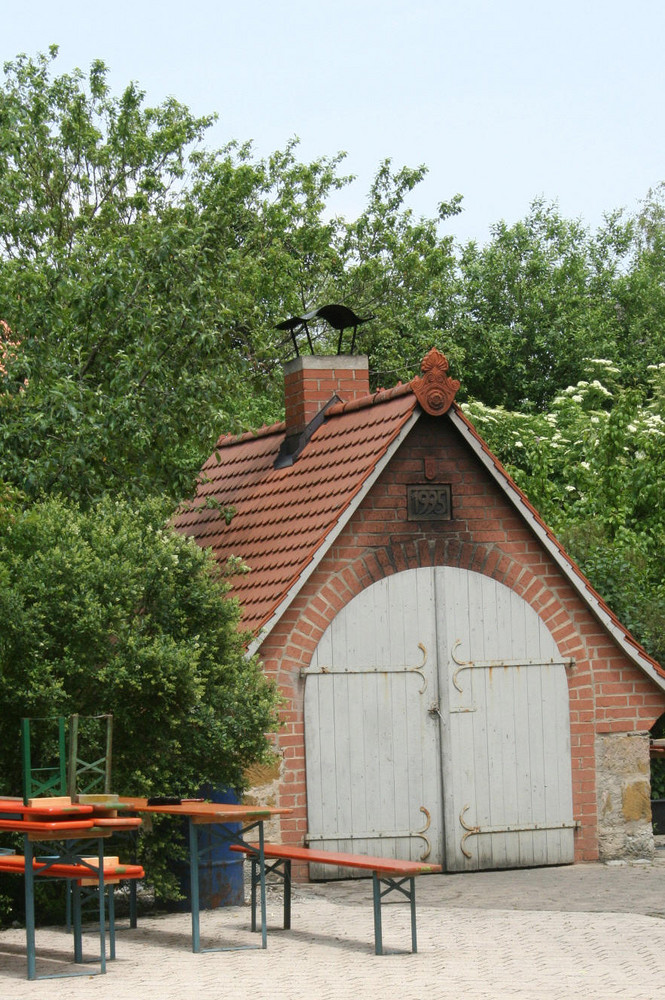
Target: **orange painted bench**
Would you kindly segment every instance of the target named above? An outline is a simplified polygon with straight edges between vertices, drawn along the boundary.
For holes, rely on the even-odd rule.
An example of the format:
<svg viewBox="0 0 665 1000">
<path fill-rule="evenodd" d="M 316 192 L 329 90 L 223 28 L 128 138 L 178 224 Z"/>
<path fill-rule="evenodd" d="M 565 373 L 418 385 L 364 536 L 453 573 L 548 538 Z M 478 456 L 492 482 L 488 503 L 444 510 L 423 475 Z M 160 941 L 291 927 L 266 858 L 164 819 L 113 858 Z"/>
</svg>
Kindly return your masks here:
<svg viewBox="0 0 665 1000">
<path fill-rule="evenodd" d="M 284 910 L 283 925 L 286 930 L 291 927 L 291 861 L 297 861 L 372 872 L 374 921 L 375 954 L 383 955 L 381 901 L 385 896 L 396 891 L 406 897 L 410 903 L 412 952 L 417 952 L 415 877 L 426 874 L 443 872 L 441 865 L 333 851 L 289 845 L 266 843 L 264 849 L 267 872 L 273 872 L 282 879 L 284 890 Z M 256 890 L 260 877 L 258 870 L 259 856 L 259 845 L 251 844 L 246 846 L 232 845 L 231 850 L 242 852 L 248 855 L 252 863 L 251 891 L 252 917 L 252 930 L 256 930 Z"/>
<path fill-rule="evenodd" d="M 42 875 L 48 877 L 78 880 L 82 884 L 97 884 L 97 858 L 86 858 L 86 864 L 66 864 L 33 859 L 33 868 L 36 875 Z M 145 873 L 140 865 L 120 864 L 118 858 L 104 858 L 104 883 L 116 882 L 126 879 L 143 878 Z M 0 853 L 0 872 L 25 874 L 25 859 L 23 855 L 7 853 Z"/>
<path fill-rule="evenodd" d="M 47 860 L 33 859 L 33 871 L 36 876 L 65 879 L 76 885 L 77 889 L 84 887 L 98 887 L 98 857 L 86 857 L 81 864 L 70 864 Z M 104 887 L 117 884 L 122 881 L 140 879 L 146 877 L 142 866 L 134 864 L 120 864 L 118 857 L 105 857 L 103 867 Z M 25 857 L 18 854 L 0 851 L 0 873 L 25 875 Z M 82 950 L 81 939 L 80 895 L 76 891 L 74 895 L 75 915 L 74 925 L 75 947 L 75 961 L 81 961 Z M 115 918 L 113 893 L 109 893 L 108 902 L 109 932 L 109 952 L 111 960 L 115 958 Z"/>
<path fill-rule="evenodd" d="M 100 973 L 105 971 L 106 953 L 105 936 L 106 918 L 105 914 L 106 894 L 99 891 L 104 885 L 127 879 L 135 880 L 144 876 L 143 867 L 120 865 L 118 859 L 103 858 L 103 840 L 118 831 L 134 829 L 142 823 L 139 817 L 118 816 L 115 808 L 111 809 L 107 796 L 100 806 L 101 815 L 97 815 L 92 804 L 73 802 L 71 797 L 62 795 L 28 798 L 0 796 L 0 830 L 23 835 L 24 853 L 20 855 L 11 850 L 0 849 L 0 873 L 23 875 L 25 882 L 26 914 L 26 945 L 29 980 L 41 978 L 36 974 L 34 878 L 59 878 L 67 880 L 72 891 L 74 926 L 74 953 L 76 963 L 82 962 L 81 921 L 81 890 L 89 886 L 97 890 L 100 934 Z M 114 893 L 108 892 L 108 916 L 110 932 L 111 958 L 115 957 Z M 35 859 L 33 844 L 54 841 L 57 854 Z M 98 853 L 96 858 L 83 858 L 79 842 L 98 840 Z"/>
</svg>

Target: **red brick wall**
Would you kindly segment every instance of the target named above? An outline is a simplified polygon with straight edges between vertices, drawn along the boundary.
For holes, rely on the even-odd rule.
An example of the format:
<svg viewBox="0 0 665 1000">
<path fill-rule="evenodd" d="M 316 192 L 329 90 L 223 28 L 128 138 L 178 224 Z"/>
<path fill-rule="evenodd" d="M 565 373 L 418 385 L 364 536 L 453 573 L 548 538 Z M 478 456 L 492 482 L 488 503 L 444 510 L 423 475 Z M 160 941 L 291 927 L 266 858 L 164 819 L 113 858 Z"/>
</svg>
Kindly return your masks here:
<svg viewBox="0 0 665 1000">
<path fill-rule="evenodd" d="M 303 709 L 304 682 L 298 672 L 308 665 L 321 635 L 338 612 L 361 590 L 383 577 L 412 567 L 455 566 L 483 573 L 512 588 L 533 607 L 551 631 L 563 658 L 573 658 L 577 664 L 568 674 L 570 706 L 574 817 L 583 824 L 576 834 L 576 860 L 592 860 L 598 856 L 596 782 L 594 740 L 596 733 L 645 731 L 665 710 L 665 695 L 618 648 L 447 419 L 423 416 L 280 622 L 262 646 L 261 653 L 268 674 L 275 677 L 288 702 L 283 715 L 285 726 L 277 741 L 284 757 L 284 775 L 279 804 L 293 808 L 293 815 L 282 819 L 282 839 L 300 843 L 307 830 Z M 452 520 L 422 523 L 407 521 L 406 484 L 426 483 L 424 465 L 426 457 L 431 481 L 452 484 Z"/>
</svg>

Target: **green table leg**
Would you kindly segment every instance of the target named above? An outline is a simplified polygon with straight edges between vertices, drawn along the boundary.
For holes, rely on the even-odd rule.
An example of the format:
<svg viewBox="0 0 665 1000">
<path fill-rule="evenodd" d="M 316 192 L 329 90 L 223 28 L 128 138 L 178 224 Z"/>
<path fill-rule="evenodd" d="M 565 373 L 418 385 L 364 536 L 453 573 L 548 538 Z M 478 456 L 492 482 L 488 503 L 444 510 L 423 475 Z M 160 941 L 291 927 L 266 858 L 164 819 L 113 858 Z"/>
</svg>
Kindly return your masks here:
<svg viewBox="0 0 665 1000">
<path fill-rule="evenodd" d="M 412 952 L 416 954 L 417 950 L 416 912 L 415 885 L 415 879 L 413 876 L 410 880 L 410 900 L 411 918 L 412 940 Z"/>
<path fill-rule="evenodd" d="M 109 918 L 109 956 L 110 960 L 115 960 L 116 956 L 115 937 L 115 905 L 113 884 L 108 886 L 108 904 L 107 906 Z"/>
<path fill-rule="evenodd" d="M 105 896 L 104 873 L 104 842 L 103 838 L 99 838 L 98 845 L 98 886 L 99 908 L 100 957 L 100 972 L 105 975 L 106 969 L 106 951 L 105 928 Z"/>
<path fill-rule="evenodd" d="M 285 929 L 291 929 L 291 893 L 292 889 L 291 868 L 291 863 L 290 859 L 285 859 L 283 879 L 284 879 L 283 914 L 283 925 Z"/>
<path fill-rule="evenodd" d="M 35 932 L 35 912 L 33 854 L 33 847 L 27 834 L 24 834 L 25 881 L 26 930 L 26 941 L 28 980 L 36 980 Z"/>
<path fill-rule="evenodd" d="M 194 953 L 200 953 L 199 893 L 199 865 L 198 830 L 190 816 L 189 823 L 190 874 L 191 913 L 192 921 L 192 949 Z"/>
<path fill-rule="evenodd" d="M 267 915 L 266 892 L 266 876 L 264 846 L 264 828 L 263 823 L 261 820 L 258 825 L 259 827 L 259 854 L 260 876 L 261 912 L 262 936 L 262 948 L 267 949 Z"/>
<path fill-rule="evenodd" d="M 75 963 L 80 964 L 83 962 L 82 946 L 82 898 L 81 888 L 75 880 L 71 886 L 72 898 L 72 916 L 74 943 L 74 957 Z"/>
</svg>

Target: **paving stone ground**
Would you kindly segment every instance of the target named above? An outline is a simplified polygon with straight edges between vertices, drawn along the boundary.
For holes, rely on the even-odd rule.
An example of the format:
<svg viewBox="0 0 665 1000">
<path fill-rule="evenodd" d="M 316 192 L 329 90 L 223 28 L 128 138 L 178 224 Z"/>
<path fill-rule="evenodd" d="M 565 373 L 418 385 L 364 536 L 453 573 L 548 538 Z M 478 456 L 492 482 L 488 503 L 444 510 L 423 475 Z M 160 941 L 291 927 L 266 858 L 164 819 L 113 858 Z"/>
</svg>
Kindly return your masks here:
<svg viewBox="0 0 665 1000">
<path fill-rule="evenodd" d="M 277 891 L 269 892 L 269 919 L 272 926 L 267 949 L 191 954 L 190 915 L 172 914 L 141 919 L 137 930 L 119 929 L 116 958 L 105 975 L 27 982 L 23 929 L 0 932 L 0 1000 L 184 1000 L 217 998 L 227 1000 L 388 1000 L 394 996 L 410 1000 L 613 1000 L 657 1000 L 665 991 L 665 843 L 653 862 L 612 865 L 590 864 L 554 868 L 422 877 L 418 882 L 418 954 L 410 955 L 409 904 L 393 903 L 384 909 L 384 945 L 395 952 L 378 958 L 373 952 L 371 882 L 358 880 L 295 887 L 292 931 L 280 931 L 281 903 Z M 248 932 L 248 907 L 235 907 L 201 914 L 202 944 L 253 944 L 255 937 Z M 37 929 L 38 973 L 71 971 L 71 939 L 63 929 Z M 86 947 L 92 957 L 97 940 L 94 932 L 86 936 Z"/>
</svg>

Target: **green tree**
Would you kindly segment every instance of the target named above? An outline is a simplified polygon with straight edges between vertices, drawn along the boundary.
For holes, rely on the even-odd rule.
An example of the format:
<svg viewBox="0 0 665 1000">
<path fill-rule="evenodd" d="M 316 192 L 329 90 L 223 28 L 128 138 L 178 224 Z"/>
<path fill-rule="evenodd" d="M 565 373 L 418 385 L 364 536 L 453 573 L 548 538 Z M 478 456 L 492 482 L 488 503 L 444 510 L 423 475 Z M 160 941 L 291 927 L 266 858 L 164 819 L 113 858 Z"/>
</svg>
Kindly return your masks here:
<svg viewBox="0 0 665 1000">
<path fill-rule="evenodd" d="M 253 161 L 251 147 L 230 146 L 215 153 L 195 153 L 196 176 L 187 206 L 190 227 L 205 223 L 213 262 L 221 259 L 234 293 L 226 316 L 231 342 L 255 370 L 271 381 L 275 403 L 268 407 L 269 416 L 281 414 L 281 364 L 293 356 L 292 335 L 275 330 L 275 321 L 304 314 L 317 306 L 340 301 L 374 322 L 361 326 L 355 347 L 368 354 L 375 384 L 415 375 L 424 352 L 442 336 L 434 321 L 434 308 L 453 294 L 455 262 L 452 236 L 441 235 L 441 224 L 460 212 L 460 197 L 440 205 L 435 218 L 416 218 L 407 203 L 409 194 L 425 175 L 425 167 L 394 170 L 388 159 L 379 166 L 364 209 L 353 221 L 330 215 L 327 207 L 333 193 L 354 179 L 337 173 L 343 161 L 343 154 L 304 165 L 296 159 L 297 144 L 293 142 L 264 161 Z M 309 321 L 313 349 L 318 353 L 337 353 L 339 335 L 324 322 Z M 306 353 L 310 349 L 303 332 L 298 332 L 299 349 Z M 350 349 L 351 332 L 347 330 L 342 349 Z M 259 400 L 266 407 L 265 393 Z"/>
<path fill-rule="evenodd" d="M 113 790 L 122 794 L 194 796 L 204 784 L 243 790 L 246 766 L 271 757 L 269 734 L 278 727 L 278 697 L 256 659 L 245 658 L 237 603 L 229 598 L 212 556 L 172 530 L 164 520 L 168 509 L 154 499 L 138 505 L 105 498 L 86 511 L 56 498 L 33 503 L 26 510 L 16 496 L 5 490 L 0 499 L 0 756 L 3 762 L 3 794 L 22 794 L 19 736 L 21 717 L 113 714 Z M 151 882 L 166 897 L 176 888 L 168 867 L 180 850 L 172 829 L 161 830 L 158 825 L 143 837 L 141 855 Z M 55 762 L 51 730 L 43 723 L 34 726 L 33 759 L 41 766 Z M 0 890 L 0 923 L 21 914 L 21 904 L 8 883 L 4 905 Z"/>
<path fill-rule="evenodd" d="M 648 366 L 661 363 L 665 355 L 665 187 L 662 183 L 655 189 L 648 192 L 640 210 L 628 223 L 630 238 L 630 252 L 626 267 L 618 277 L 615 288 L 616 313 L 618 326 L 616 359 L 621 368 L 623 385 L 644 386 Z"/>
<path fill-rule="evenodd" d="M 187 390 L 199 387 L 168 338 L 182 336 L 182 300 L 174 307 L 162 305 L 168 286 L 166 262 L 193 252 L 174 202 L 174 191 L 184 178 L 187 145 L 201 138 L 210 119 L 196 119 L 173 99 L 157 109 L 143 108 L 143 94 L 132 84 L 117 98 L 109 94 L 104 65 L 93 62 L 86 84 L 80 72 L 51 79 L 55 49 L 34 61 L 23 56 L 5 67 L 6 84 L 0 94 L 0 303 L 18 346 L 13 368 L 29 379 L 23 391 L 2 399 L 3 476 L 32 495 L 55 490 L 88 499 L 127 480 L 125 491 L 179 490 L 193 460 L 191 441 L 177 425 L 193 422 L 195 399 L 186 408 Z M 197 308 L 194 287 L 187 308 Z"/>
<path fill-rule="evenodd" d="M 510 227 L 502 222 L 493 227 L 491 240 L 482 248 L 472 241 L 462 248 L 459 260 L 459 292 L 451 330 L 452 342 L 464 351 L 464 359 L 456 370 L 468 395 L 489 405 L 527 411 L 546 408 L 559 390 L 583 378 L 588 358 L 616 358 L 617 324 L 614 284 L 631 241 L 617 218 L 609 219 L 605 228 L 594 237 L 581 223 L 562 219 L 555 206 L 537 200 L 524 220 Z"/>
<path fill-rule="evenodd" d="M 21 716 L 114 714 L 114 785 L 127 793 L 192 794 L 204 780 L 242 788 L 244 767 L 268 753 L 266 734 L 277 726 L 274 691 L 255 660 L 244 656 L 237 603 L 227 597 L 227 589 L 210 554 L 167 527 L 164 505 L 152 500 L 139 505 L 105 498 L 85 512 L 58 499 L 45 500 L 26 509 L 6 501 L 0 516 L 0 701 L 0 742 L 7 793 L 20 794 L 20 764 L 16 750 Z"/>
<path fill-rule="evenodd" d="M 89 71 L 53 76 L 54 48 L 47 57 L 20 57 L 5 67 L 5 84 L 0 93 L 0 305 L 15 342 L 0 403 L 0 476 L 32 497 L 57 491 L 88 504 L 103 492 L 134 496 L 164 492 L 177 499 L 190 494 L 199 468 L 219 433 L 280 418 L 281 410 L 281 362 L 294 353 L 288 337 L 274 328 L 281 319 L 327 302 L 341 301 L 378 317 L 359 344 L 373 355 L 373 368 L 393 382 L 398 367 L 407 378 L 424 348 L 437 338 L 432 308 L 453 268 L 451 239 L 439 237 L 436 220 L 414 220 L 404 202 L 424 170 L 393 172 L 387 163 L 380 167 L 365 210 L 353 223 L 328 215 L 329 197 L 350 180 L 339 173 L 341 156 L 300 164 L 294 143 L 264 160 L 255 160 L 248 146 L 206 152 L 201 145 L 211 118 L 195 118 L 174 99 L 157 108 L 145 107 L 143 93 L 132 83 L 118 97 L 110 94 L 105 65 L 95 61 Z M 316 349 L 324 350 L 330 331 L 322 327 Z M 458 210 L 455 200 L 439 212 L 441 220 Z"/>
<path fill-rule="evenodd" d="M 416 217 L 408 205 L 408 195 L 426 175 L 426 167 L 394 169 L 388 159 L 380 165 L 370 190 L 366 208 L 357 218 L 344 226 L 340 236 L 340 257 L 345 263 L 343 272 L 329 293 L 329 300 L 363 304 L 366 311 L 376 316 L 376 321 L 361 329 L 360 340 L 363 351 L 367 353 L 375 386 L 391 386 L 400 378 L 405 381 L 420 373 L 420 362 L 431 346 L 439 344 L 451 326 L 457 285 L 454 237 L 442 233 L 442 228 L 461 211 L 461 195 L 440 204 L 434 217 Z M 461 355 L 453 341 L 446 346 L 449 359 L 453 365 Z"/>
</svg>

